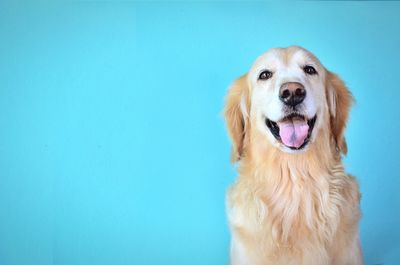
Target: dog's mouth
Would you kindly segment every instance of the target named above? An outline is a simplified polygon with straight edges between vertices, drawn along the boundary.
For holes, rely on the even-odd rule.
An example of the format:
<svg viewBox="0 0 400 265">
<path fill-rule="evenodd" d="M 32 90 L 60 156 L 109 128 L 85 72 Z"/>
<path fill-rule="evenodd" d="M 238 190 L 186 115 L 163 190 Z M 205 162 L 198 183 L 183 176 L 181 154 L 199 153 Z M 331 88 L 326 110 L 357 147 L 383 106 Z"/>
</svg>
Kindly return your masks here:
<svg viewBox="0 0 400 265">
<path fill-rule="evenodd" d="M 293 150 L 301 150 L 309 143 L 312 133 L 317 118 L 316 114 L 312 119 L 308 119 L 304 116 L 299 114 L 291 114 L 276 122 L 270 120 L 266 117 L 266 124 L 269 129 L 274 137 L 280 142 L 287 147 Z"/>
</svg>

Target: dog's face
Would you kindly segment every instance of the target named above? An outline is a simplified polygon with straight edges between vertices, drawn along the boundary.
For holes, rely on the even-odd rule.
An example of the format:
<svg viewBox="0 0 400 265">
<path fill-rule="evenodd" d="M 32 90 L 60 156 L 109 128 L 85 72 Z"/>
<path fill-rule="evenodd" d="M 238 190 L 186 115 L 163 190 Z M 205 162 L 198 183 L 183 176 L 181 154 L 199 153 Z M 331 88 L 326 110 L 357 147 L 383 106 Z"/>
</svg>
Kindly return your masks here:
<svg viewBox="0 0 400 265">
<path fill-rule="evenodd" d="M 271 49 L 257 59 L 247 74 L 236 81 L 230 90 L 225 110 L 225 115 L 233 142 L 236 159 L 241 156 L 246 146 L 245 139 L 247 133 L 247 128 L 255 128 L 275 147 L 284 152 L 291 153 L 305 152 L 313 143 L 318 136 L 320 129 L 324 127 L 329 127 L 338 149 L 345 149 L 345 143 L 343 137 L 343 132 L 351 100 L 351 96 L 341 80 L 335 75 L 326 70 L 315 56 L 303 48 L 293 46 L 288 48 Z"/>
<path fill-rule="evenodd" d="M 319 117 L 322 117 L 326 109 L 325 82 L 325 70 L 316 58 L 306 51 L 302 49 L 295 47 L 288 49 L 272 49 L 257 59 L 248 74 L 248 81 L 251 87 L 251 113 L 255 117 L 257 127 L 269 140 L 273 144 L 285 152 L 295 152 L 304 151 L 317 135 L 318 130 L 314 128 Z"/>
</svg>

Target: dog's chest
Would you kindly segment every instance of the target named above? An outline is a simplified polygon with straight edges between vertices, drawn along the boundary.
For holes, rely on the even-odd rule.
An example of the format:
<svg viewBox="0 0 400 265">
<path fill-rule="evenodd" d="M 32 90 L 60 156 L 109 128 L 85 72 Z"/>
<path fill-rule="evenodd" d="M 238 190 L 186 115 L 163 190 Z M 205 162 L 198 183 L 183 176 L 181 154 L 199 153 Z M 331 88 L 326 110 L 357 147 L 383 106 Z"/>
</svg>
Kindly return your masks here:
<svg viewBox="0 0 400 265">
<path fill-rule="evenodd" d="M 343 196 L 340 195 L 341 188 L 330 182 L 330 178 L 319 178 L 311 179 L 299 178 L 295 179 L 291 178 L 281 178 L 276 182 L 267 181 L 263 183 L 245 180 L 246 181 L 238 181 L 230 190 L 228 196 L 228 213 L 231 226 L 239 229 L 244 233 L 248 233 L 248 237 L 264 237 L 263 241 L 268 241 L 283 245 L 293 246 L 302 243 L 306 240 L 328 241 L 332 239 L 340 221 L 340 205 L 343 201 Z"/>
</svg>

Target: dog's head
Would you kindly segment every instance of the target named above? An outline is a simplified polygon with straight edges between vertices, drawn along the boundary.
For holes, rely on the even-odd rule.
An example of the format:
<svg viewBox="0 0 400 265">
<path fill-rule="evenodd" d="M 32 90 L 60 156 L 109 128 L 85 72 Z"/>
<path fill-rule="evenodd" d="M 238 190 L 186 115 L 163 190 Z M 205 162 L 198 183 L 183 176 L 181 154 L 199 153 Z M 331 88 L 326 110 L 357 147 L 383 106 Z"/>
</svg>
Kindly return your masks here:
<svg viewBox="0 0 400 265">
<path fill-rule="evenodd" d="M 232 159 L 236 161 L 243 155 L 251 140 L 248 135 L 250 128 L 259 134 L 275 148 L 287 153 L 293 153 L 306 152 L 318 138 L 321 131 L 328 132 L 336 150 L 343 153 L 347 152 L 346 144 L 343 136 L 350 106 L 353 98 L 345 85 L 336 75 L 326 70 L 316 57 L 308 51 L 300 47 L 292 46 L 287 48 L 278 48 L 270 50 L 258 58 L 247 74 L 236 80 L 233 84 L 228 93 L 225 109 L 225 117 L 233 145 Z"/>
</svg>

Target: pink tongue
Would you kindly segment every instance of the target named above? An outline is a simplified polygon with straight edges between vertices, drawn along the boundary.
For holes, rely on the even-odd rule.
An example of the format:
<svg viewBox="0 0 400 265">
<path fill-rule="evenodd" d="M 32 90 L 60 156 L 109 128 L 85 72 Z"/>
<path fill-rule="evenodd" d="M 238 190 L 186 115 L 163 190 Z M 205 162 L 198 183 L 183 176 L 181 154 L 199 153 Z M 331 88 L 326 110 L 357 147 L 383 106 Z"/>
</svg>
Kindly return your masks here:
<svg viewBox="0 0 400 265">
<path fill-rule="evenodd" d="M 279 129 L 280 129 L 279 133 L 282 141 L 286 146 L 291 147 L 299 148 L 304 142 L 307 136 L 309 127 L 306 121 L 297 119 L 293 119 L 291 120 L 287 120 L 283 122 L 278 122 Z"/>
</svg>

